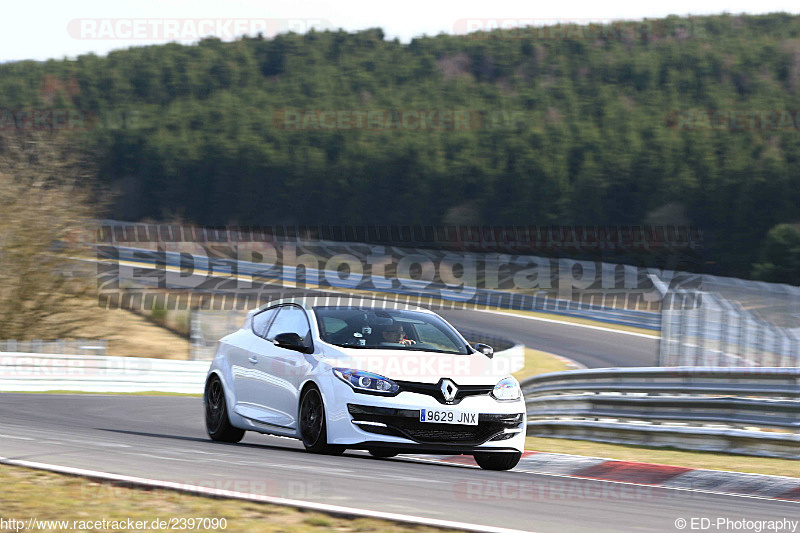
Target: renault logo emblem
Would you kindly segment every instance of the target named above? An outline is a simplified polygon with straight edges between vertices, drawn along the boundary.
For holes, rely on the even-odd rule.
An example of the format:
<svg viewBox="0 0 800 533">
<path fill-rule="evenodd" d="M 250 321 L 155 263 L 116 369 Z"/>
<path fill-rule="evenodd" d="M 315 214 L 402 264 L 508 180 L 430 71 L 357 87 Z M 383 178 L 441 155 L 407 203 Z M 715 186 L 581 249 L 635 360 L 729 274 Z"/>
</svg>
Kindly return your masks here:
<svg viewBox="0 0 800 533">
<path fill-rule="evenodd" d="M 442 381 L 440 389 L 442 393 L 444 400 L 449 403 L 453 401 L 458 391 L 458 389 L 454 383 L 450 379 L 446 379 Z"/>
</svg>

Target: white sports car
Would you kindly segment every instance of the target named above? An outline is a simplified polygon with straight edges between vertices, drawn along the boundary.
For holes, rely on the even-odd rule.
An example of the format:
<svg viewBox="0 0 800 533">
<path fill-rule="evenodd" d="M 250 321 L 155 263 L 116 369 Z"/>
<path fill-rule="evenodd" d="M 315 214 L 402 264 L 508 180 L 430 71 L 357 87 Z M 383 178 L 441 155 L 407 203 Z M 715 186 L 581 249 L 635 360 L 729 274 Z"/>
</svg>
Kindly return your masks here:
<svg viewBox="0 0 800 533">
<path fill-rule="evenodd" d="M 491 347 L 479 343 L 472 348 L 462 335 L 441 317 L 426 309 L 388 302 L 338 298 L 309 298 L 274 302 L 250 312 L 241 329 L 223 338 L 208 374 L 204 396 L 206 427 L 211 440 L 240 442 L 246 430 L 298 438 L 311 453 L 340 454 L 347 449 L 365 449 L 375 457 L 391 457 L 399 453 L 470 454 L 483 469 L 510 470 L 518 463 L 526 441 L 525 406 L 518 382 L 495 364 Z"/>
</svg>

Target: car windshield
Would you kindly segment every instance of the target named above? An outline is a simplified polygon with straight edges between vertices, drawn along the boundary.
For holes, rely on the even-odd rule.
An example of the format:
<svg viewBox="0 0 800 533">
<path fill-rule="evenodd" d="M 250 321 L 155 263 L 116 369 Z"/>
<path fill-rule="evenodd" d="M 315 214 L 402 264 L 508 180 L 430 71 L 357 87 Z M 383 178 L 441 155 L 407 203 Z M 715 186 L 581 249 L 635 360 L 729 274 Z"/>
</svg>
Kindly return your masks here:
<svg viewBox="0 0 800 533">
<path fill-rule="evenodd" d="M 321 306 L 314 309 L 322 340 L 331 344 L 344 347 L 401 350 L 431 351 L 444 353 L 461 354 L 469 353 L 468 348 L 457 332 L 442 319 L 435 314 L 410 310 L 358 307 Z"/>
</svg>

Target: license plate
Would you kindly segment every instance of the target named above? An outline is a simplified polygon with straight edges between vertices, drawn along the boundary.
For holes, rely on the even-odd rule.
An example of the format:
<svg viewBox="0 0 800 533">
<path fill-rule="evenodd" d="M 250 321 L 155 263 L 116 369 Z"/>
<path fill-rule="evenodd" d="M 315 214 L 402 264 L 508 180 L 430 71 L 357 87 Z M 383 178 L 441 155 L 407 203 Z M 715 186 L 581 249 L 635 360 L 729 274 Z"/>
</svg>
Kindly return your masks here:
<svg viewBox="0 0 800 533">
<path fill-rule="evenodd" d="M 448 410 L 420 409 L 420 422 L 429 423 L 448 424 L 471 425 L 478 425 L 478 413 L 474 412 L 458 410 Z"/>
</svg>

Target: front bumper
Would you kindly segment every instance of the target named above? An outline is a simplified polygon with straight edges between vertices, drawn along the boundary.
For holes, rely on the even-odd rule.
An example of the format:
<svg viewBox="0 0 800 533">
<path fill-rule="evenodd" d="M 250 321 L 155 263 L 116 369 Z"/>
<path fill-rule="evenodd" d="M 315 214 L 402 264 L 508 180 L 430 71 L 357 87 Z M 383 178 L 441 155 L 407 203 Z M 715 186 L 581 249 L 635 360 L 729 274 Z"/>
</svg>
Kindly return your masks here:
<svg viewBox="0 0 800 533">
<path fill-rule="evenodd" d="M 332 383 L 325 400 L 329 443 L 343 445 L 354 448 L 390 447 L 408 453 L 471 453 L 475 451 L 524 451 L 526 422 L 524 401 L 502 402 L 496 400 L 487 394 L 467 397 L 460 401 L 458 405 L 443 405 L 429 395 L 404 391 L 392 398 L 358 393 L 343 383 Z M 419 421 L 420 409 L 447 409 L 448 407 L 478 412 L 478 426 L 423 423 Z"/>
<path fill-rule="evenodd" d="M 365 432 L 381 435 L 388 435 L 405 438 L 420 444 L 457 444 L 471 446 L 479 446 L 487 442 L 508 440 L 520 432 L 524 417 L 523 413 L 511 414 L 478 414 L 478 425 L 433 424 L 420 422 L 420 409 L 401 409 L 382 407 L 375 407 L 348 403 L 348 411 L 352 418 L 352 423 Z"/>
</svg>

